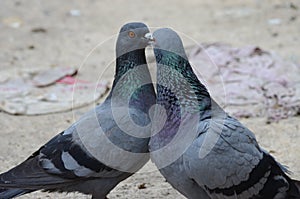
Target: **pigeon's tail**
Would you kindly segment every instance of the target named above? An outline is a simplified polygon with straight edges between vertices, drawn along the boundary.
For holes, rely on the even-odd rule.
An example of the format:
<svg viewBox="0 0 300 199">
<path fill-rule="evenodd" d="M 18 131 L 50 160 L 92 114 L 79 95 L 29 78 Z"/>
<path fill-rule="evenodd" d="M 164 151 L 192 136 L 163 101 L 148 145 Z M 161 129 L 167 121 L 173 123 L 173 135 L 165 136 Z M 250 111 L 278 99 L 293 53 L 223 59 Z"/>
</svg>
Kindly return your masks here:
<svg viewBox="0 0 300 199">
<path fill-rule="evenodd" d="M 20 196 L 27 193 L 34 191 L 32 190 L 15 189 L 1 189 L 0 187 L 0 198 L 3 199 L 8 199 Z"/>
<path fill-rule="evenodd" d="M 10 198 L 25 194 L 37 190 L 49 189 L 53 190 L 63 186 L 67 186 L 72 180 L 66 180 L 55 175 L 50 175 L 40 166 L 38 157 L 33 155 L 25 161 L 8 171 L 4 173 L 0 174 L 0 199 L 5 198 Z"/>
</svg>

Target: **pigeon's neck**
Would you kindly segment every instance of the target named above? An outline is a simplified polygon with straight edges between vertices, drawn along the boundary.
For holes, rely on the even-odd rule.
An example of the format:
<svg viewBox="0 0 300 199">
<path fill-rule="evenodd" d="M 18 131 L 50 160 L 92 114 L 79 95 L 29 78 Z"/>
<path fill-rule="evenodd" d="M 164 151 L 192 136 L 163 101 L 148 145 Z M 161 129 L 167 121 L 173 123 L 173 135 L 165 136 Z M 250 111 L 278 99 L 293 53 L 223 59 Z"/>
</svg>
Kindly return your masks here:
<svg viewBox="0 0 300 199">
<path fill-rule="evenodd" d="M 116 60 L 116 69 L 115 78 L 112 87 L 111 91 L 107 99 L 108 102 L 113 98 L 118 101 L 122 104 L 129 105 L 133 107 L 138 107 L 146 111 L 155 103 L 155 94 L 149 70 L 146 63 L 145 53 L 144 49 L 137 49 L 139 50 L 132 51 L 122 55 L 118 56 Z"/>
<path fill-rule="evenodd" d="M 146 49 L 136 49 L 136 50 L 128 52 L 124 54 L 120 55 L 117 52 L 116 65 L 115 78 L 113 84 L 113 88 L 117 82 L 118 84 L 119 79 L 123 77 L 129 70 L 134 68 L 135 67 L 143 65 L 146 65 L 145 50 Z"/>
<path fill-rule="evenodd" d="M 197 126 L 198 121 L 210 116 L 211 100 L 208 92 L 203 84 L 198 79 L 194 73 L 186 57 L 186 59 L 171 52 L 160 50 L 155 50 L 155 53 L 157 65 L 157 104 L 163 107 L 158 110 L 165 110 L 166 118 L 161 118 L 162 115 L 157 110 L 154 118 L 158 118 L 157 121 L 164 123 L 156 126 L 163 126 L 162 130 L 153 131 L 150 144 L 150 150 L 155 150 L 165 146 L 172 141 L 174 137 L 179 131 L 183 133 L 190 133 L 189 129 Z M 190 124 L 186 126 L 181 124 L 186 124 L 186 123 Z M 188 131 L 184 129 L 188 127 Z M 194 123 L 195 125 L 189 125 Z"/>
<path fill-rule="evenodd" d="M 204 112 L 210 109 L 211 105 L 211 99 L 209 94 L 207 90 L 203 84 L 199 81 L 187 59 L 177 55 L 171 52 L 160 50 L 163 53 L 156 53 L 156 59 L 158 64 L 157 75 L 158 84 L 157 89 L 157 102 L 165 107 L 167 111 L 175 112 L 184 110 L 188 113 L 198 113 Z M 178 114 L 177 112 L 172 114 Z"/>
</svg>

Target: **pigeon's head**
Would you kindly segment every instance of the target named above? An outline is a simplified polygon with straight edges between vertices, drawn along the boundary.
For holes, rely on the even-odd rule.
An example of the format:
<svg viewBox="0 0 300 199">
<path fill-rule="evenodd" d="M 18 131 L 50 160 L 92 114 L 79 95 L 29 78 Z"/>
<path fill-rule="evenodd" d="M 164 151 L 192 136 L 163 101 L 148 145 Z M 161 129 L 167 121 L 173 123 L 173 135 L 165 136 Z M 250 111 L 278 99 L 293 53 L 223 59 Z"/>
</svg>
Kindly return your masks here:
<svg viewBox="0 0 300 199">
<path fill-rule="evenodd" d="M 183 45 L 182 41 L 178 34 L 173 30 L 169 28 L 163 28 L 156 30 L 153 34 L 153 40 L 154 40 L 153 44 L 156 56 L 163 53 L 164 51 L 173 53 L 178 55 L 186 59 L 187 61 L 187 58 Z"/>
<path fill-rule="evenodd" d="M 117 41 L 117 56 L 139 49 L 144 49 L 149 45 L 152 40 L 152 36 L 148 28 L 144 23 L 136 22 L 131 22 L 133 23 L 128 23 L 123 26 L 120 30 Z"/>
</svg>

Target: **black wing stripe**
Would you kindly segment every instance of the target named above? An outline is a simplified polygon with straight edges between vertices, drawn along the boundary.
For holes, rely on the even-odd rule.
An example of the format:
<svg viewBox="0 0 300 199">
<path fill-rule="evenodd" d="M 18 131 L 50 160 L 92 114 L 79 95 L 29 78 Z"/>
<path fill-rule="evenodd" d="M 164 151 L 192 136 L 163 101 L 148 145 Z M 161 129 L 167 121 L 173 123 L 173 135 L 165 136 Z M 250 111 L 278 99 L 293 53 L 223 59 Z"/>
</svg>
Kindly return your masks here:
<svg viewBox="0 0 300 199">
<path fill-rule="evenodd" d="M 73 144 L 67 152 L 76 160 L 78 164 L 87 168 L 91 170 L 96 172 L 100 172 L 104 170 L 109 171 L 115 170 L 105 165 L 99 161 L 92 157 L 85 151 L 83 149 L 81 146 L 74 144 Z"/>
</svg>

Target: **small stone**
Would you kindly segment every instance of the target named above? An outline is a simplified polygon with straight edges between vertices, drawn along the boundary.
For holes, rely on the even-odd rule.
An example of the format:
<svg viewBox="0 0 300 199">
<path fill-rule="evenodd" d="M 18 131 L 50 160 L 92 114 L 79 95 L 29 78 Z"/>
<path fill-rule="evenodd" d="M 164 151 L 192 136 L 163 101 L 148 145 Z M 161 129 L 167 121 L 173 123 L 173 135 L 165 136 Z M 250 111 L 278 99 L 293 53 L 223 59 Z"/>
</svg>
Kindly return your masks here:
<svg viewBox="0 0 300 199">
<path fill-rule="evenodd" d="M 76 17 L 81 16 L 81 11 L 76 9 L 73 9 L 69 11 L 69 13 L 71 16 L 75 16 Z"/>
<path fill-rule="evenodd" d="M 141 183 L 143 184 L 138 185 L 138 189 L 146 189 L 146 185 L 145 187 L 146 183 Z"/>
</svg>

